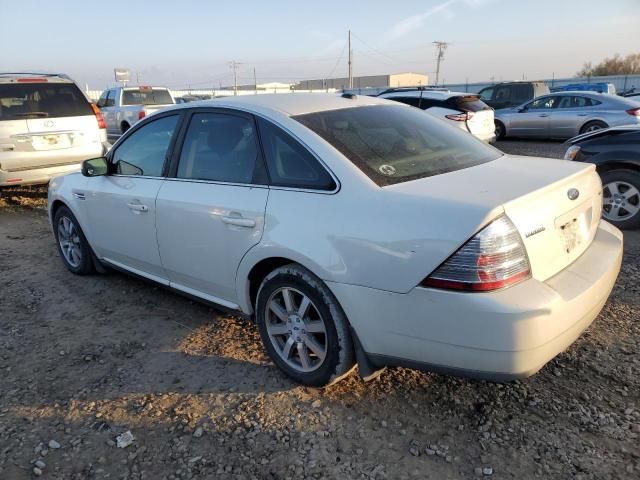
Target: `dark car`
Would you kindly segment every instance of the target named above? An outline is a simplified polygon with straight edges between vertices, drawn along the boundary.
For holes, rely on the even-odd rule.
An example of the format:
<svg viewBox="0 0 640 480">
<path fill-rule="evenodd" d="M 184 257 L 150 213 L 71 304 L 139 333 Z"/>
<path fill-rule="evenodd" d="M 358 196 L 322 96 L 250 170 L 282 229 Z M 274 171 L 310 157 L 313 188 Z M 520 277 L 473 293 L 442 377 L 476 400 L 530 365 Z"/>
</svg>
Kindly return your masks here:
<svg viewBox="0 0 640 480">
<path fill-rule="evenodd" d="M 625 229 L 631 229 L 640 227 L 640 126 L 621 126 L 590 132 L 570 139 L 567 143 L 571 145 L 565 154 L 564 159 L 594 163 L 602 179 L 603 189 L 603 217 L 617 227 Z"/>
<path fill-rule="evenodd" d="M 537 81 L 527 82 L 523 81 L 521 82 L 509 82 L 501 83 L 481 89 L 478 93 L 482 101 L 495 109 L 509 108 L 517 106 L 542 95 L 550 93 L 548 86 L 543 81 Z"/>
</svg>

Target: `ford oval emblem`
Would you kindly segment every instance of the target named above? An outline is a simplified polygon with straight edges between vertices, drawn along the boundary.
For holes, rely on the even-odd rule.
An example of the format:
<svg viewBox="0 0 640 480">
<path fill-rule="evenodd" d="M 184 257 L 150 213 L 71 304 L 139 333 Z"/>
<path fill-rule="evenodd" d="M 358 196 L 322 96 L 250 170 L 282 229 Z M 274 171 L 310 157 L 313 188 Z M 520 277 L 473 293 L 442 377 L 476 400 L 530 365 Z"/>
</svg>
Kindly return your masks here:
<svg viewBox="0 0 640 480">
<path fill-rule="evenodd" d="M 568 190 L 567 195 L 570 200 L 575 200 L 578 198 L 580 193 L 578 189 L 572 188 Z"/>
<path fill-rule="evenodd" d="M 44 122 L 44 126 L 48 128 L 50 128 L 54 126 L 55 125 L 53 121 L 52 120 L 48 120 Z"/>
</svg>

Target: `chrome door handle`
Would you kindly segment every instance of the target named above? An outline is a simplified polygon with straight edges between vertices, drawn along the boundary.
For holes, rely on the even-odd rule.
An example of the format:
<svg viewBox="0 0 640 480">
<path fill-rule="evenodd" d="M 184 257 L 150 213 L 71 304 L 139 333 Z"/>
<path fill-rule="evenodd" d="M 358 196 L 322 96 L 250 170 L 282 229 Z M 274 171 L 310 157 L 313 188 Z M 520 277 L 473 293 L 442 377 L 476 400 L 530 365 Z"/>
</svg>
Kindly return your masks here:
<svg viewBox="0 0 640 480">
<path fill-rule="evenodd" d="M 256 223 L 255 220 L 250 219 L 241 217 L 227 216 L 223 216 L 222 221 L 227 224 L 237 226 L 251 228 L 255 227 Z"/>
<path fill-rule="evenodd" d="M 148 207 L 145 205 L 133 203 L 129 203 L 128 205 L 129 209 L 134 210 L 132 211 L 146 212 L 148 211 Z"/>
<path fill-rule="evenodd" d="M 550 115 L 546 114 L 540 114 L 539 117 L 547 117 Z"/>
</svg>

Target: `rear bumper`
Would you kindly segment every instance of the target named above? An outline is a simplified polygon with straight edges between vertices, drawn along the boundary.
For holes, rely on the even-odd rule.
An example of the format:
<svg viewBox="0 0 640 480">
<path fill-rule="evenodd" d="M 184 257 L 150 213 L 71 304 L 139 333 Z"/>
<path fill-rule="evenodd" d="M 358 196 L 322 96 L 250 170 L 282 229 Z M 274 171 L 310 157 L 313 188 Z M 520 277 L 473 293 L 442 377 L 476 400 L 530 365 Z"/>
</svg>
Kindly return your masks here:
<svg viewBox="0 0 640 480">
<path fill-rule="evenodd" d="M 32 170 L 28 170 L 16 172 L 7 172 L 0 170 L 0 186 L 30 185 L 31 184 L 47 184 L 54 176 L 62 175 L 67 173 L 80 171 L 81 163 L 76 163 L 55 167 L 43 168 Z"/>
<path fill-rule="evenodd" d="M 339 300 L 353 327 L 368 358 L 377 366 L 403 366 L 491 380 L 504 381 L 530 376 L 574 342 L 596 317 L 604 305 L 617 278 L 622 258 L 623 243 L 621 231 L 603 221 L 593 242 L 579 259 L 546 282 L 530 279 L 505 290 L 489 293 L 461 293 L 432 289 L 416 288 L 407 294 L 399 294 L 351 285 L 327 283 Z"/>
<path fill-rule="evenodd" d="M 85 160 L 92 158 L 98 157 L 106 153 L 110 145 L 104 141 L 104 143 L 93 145 L 89 148 L 83 148 L 76 151 L 72 149 L 55 151 L 56 152 L 35 152 L 28 157 L 29 162 L 33 164 L 37 162 L 41 165 L 33 168 L 16 169 L 11 171 L 7 171 L 0 168 L 0 186 L 28 185 L 29 184 L 44 184 L 49 182 L 53 177 L 72 172 L 80 171 L 81 163 Z"/>
</svg>

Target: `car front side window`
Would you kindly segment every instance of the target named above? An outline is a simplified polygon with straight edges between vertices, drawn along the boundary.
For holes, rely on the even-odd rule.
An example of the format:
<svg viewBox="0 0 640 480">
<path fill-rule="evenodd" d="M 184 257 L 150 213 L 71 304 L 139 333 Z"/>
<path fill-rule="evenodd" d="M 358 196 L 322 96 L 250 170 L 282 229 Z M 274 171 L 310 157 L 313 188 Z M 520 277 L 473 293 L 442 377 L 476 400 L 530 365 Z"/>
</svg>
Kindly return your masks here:
<svg viewBox="0 0 640 480">
<path fill-rule="evenodd" d="M 168 156 L 169 148 L 177 126 L 179 114 L 163 117 L 146 124 L 132 133 L 116 148 L 111 161 L 115 168 L 115 173 L 123 175 L 149 176 L 158 177 L 163 176 L 164 166 Z"/>
<path fill-rule="evenodd" d="M 258 150 L 257 137 L 253 121 L 247 117 L 221 113 L 195 113 L 192 117 L 184 140 L 177 171 L 177 178 L 247 184 L 252 183 L 258 157 Z"/>
<path fill-rule="evenodd" d="M 480 96 L 482 100 L 491 100 L 492 98 L 493 93 L 494 89 L 492 88 L 486 88 L 488 89 L 484 89 L 480 92 Z"/>
<path fill-rule="evenodd" d="M 527 105 L 527 109 L 548 109 L 555 108 L 557 104 L 557 97 L 543 97 L 535 100 Z"/>
</svg>

